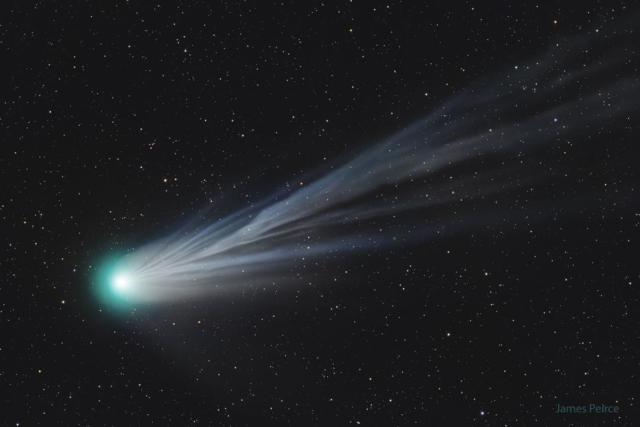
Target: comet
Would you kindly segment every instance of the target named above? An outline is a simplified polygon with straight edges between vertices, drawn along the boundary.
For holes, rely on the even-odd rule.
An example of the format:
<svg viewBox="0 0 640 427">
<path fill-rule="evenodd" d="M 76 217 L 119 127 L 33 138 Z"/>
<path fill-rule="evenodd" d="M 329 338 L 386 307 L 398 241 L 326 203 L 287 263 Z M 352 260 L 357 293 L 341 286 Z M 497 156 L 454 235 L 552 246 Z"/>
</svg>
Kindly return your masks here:
<svg viewBox="0 0 640 427">
<path fill-rule="evenodd" d="M 547 196 L 566 182 L 566 171 L 545 166 L 552 160 L 579 150 L 602 150 L 589 142 L 593 132 L 613 134 L 628 123 L 630 115 L 639 109 L 639 84 L 633 64 L 638 60 L 633 40 L 622 31 L 605 40 L 592 34 L 558 43 L 531 61 L 481 79 L 445 100 L 430 113 L 393 135 L 373 142 L 347 161 L 316 172 L 316 178 L 294 188 L 286 186 L 243 209 L 222 215 L 205 213 L 178 231 L 138 248 L 131 248 L 103 270 L 100 290 L 104 299 L 128 305 L 165 303 L 220 295 L 257 286 L 299 285 L 304 264 L 311 262 L 327 265 L 339 257 L 388 248 L 427 244 L 439 236 L 544 221 L 560 212 L 570 216 L 572 210 L 587 210 L 601 195 L 578 186 L 573 196 L 561 201 Z"/>
</svg>

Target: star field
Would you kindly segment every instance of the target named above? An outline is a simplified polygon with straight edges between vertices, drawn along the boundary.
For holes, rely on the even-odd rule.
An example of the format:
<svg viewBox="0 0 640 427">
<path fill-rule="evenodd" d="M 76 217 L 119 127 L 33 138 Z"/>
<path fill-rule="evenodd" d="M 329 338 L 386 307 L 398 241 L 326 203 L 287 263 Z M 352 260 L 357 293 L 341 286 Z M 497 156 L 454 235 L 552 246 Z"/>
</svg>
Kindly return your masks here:
<svg viewBox="0 0 640 427">
<path fill-rule="evenodd" d="M 4 88 L 0 103 L 0 248 L 0 312 L 3 323 L 0 364 L 3 425 L 421 425 L 464 426 L 575 425 L 630 426 L 638 423 L 638 244 L 638 100 L 612 83 L 638 86 L 638 7 L 631 1 L 530 3 L 353 1 L 330 2 L 196 2 L 173 4 L 114 2 L 110 4 L 23 2 L 4 5 L 0 28 Z M 342 250 L 303 257 L 241 290 L 150 307 L 111 307 L 92 290 L 104 264 L 197 221 L 210 221 L 252 207 L 271 194 L 304 194 L 319 179 L 456 98 L 466 107 L 484 86 L 511 96 L 505 104 L 481 104 L 483 111 L 442 117 L 442 130 L 467 123 L 468 116 L 491 139 L 511 120 L 508 137 L 525 127 L 548 145 L 484 161 L 473 156 L 405 186 L 394 183 L 358 201 L 366 206 L 383 205 L 399 210 L 336 230 Z M 556 414 L 556 406 L 593 404 L 619 405 L 617 414 Z M 506 172 L 486 179 L 497 192 L 466 202 L 483 170 Z M 513 119 L 535 117 L 567 96 L 568 107 L 540 122 Z M 383 234 L 392 244 L 358 248 L 346 236 L 376 239 Z M 446 195 L 448 203 L 406 212 L 407 199 L 425 205 Z M 297 244 L 310 250 L 323 240 L 309 231 Z M 526 101 L 547 92 L 552 96 L 528 110 Z M 113 276 L 120 289 L 131 287 L 130 276 Z M 425 239 L 418 237 L 436 219 L 443 222 Z M 549 89 L 572 79 L 578 82 L 565 92 Z M 545 70 L 538 80 L 528 74 L 534 68 Z"/>
</svg>

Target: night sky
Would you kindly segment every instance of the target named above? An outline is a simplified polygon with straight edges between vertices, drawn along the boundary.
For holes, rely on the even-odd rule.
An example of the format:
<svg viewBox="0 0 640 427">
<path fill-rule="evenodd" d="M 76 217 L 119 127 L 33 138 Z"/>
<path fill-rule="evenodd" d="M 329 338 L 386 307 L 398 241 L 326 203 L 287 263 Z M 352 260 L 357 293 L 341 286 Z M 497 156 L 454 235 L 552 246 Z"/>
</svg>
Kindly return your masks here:
<svg viewBox="0 0 640 427">
<path fill-rule="evenodd" d="M 161 3 L 139 2 L 5 2 L 0 19 L 0 48 L 3 80 L 0 110 L 0 312 L 3 325 L 0 346 L 1 425 L 372 425 L 501 426 L 636 425 L 640 424 L 639 240 L 640 217 L 638 159 L 639 7 L 631 1 L 479 2 L 355 1 L 234 1 Z M 338 238 L 342 249 L 278 265 L 277 279 L 161 304 L 114 307 L 95 295 L 101 265 L 190 224 L 212 221 L 301 189 L 457 98 L 464 104 L 477 87 L 505 93 L 527 63 L 561 79 L 572 79 L 565 60 L 577 38 L 583 77 L 568 90 L 552 89 L 542 78 L 534 89 L 552 94 L 543 102 L 526 107 L 531 81 L 517 81 L 521 101 L 494 109 L 492 104 L 446 118 L 441 126 L 471 122 L 491 132 L 508 121 L 513 136 L 526 127 L 541 135 L 558 125 L 557 138 L 539 137 L 539 148 L 482 161 L 473 153 L 429 175 L 374 189 L 357 200 L 360 214 L 369 206 L 396 205 L 399 211 L 316 231 L 312 239 Z M 437 194 L 458 176 L 471 195 L 476 179 L 513 162 L 514 170 L 491 181 L 496 193 L 469 200 L 448 200 L 433 208 L 404 209 L 416 194 Z M 558 405 L 618 405 L 619 413 L 556 414 Z M 594 105 L 621 112 L 582 125 L 578 118 L 589 114 L 591 93 L 603 100 Z M 567 99 L 548 125 L 525 125 L 527 119 Z M 380 231 L 392 243 L 354 247 L 350 235 L 365 239 Z"/>
</svg>

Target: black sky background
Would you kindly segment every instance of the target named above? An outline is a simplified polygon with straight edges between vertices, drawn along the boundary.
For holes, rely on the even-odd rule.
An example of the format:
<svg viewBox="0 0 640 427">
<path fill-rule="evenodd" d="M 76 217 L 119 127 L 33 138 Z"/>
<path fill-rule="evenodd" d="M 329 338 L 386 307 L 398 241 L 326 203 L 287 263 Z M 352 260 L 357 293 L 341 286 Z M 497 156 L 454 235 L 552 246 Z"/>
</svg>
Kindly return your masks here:
<svg viewBox="0 0 640 427">
<path fill-rule="evenodd" d="M 422 245 L 384 250 L 298 267 L 300 287 L 260 290 L 125 315 L 110 313 L 89 291 L 100 261 L 110 253 L 127 250 L 172 231 L 208 205 L 222 213 L 259 201 L 278 189 L 297 186 L 309 176 L 412 123 L 476 80 L 535 57 L 557 40 L 602 29 L 638 9 L 633 2 L 430 2 L 357 0 L 352 2 L 183 2 L 168 4 L 125 2 L 7 2 L 1 7 L 0 46 L 3 79 L 0 113 L 1 318 L 0 381 L 3 425 L 560 425 L 633 425 L 638 422 L 638 321 L 637 212 L 609 207 L 549 224 L 531 224 L 505 232 L 477 232 L 440 238 Z M 605 182 L 621 187 L 638 185 L 632 146 L 639 132 L 633 122 L 619 135 L 600 135 L 601 142 L 611 144 L 607 159 L 590 152 L 577 155 L 575 169 L 595 188 Z M 569 418 L 552 413 L 556 404 L 620 404 L 621 416 L 606 415 Z M 541 195 L 557 202 L 561 195 Z"/>
</svg>

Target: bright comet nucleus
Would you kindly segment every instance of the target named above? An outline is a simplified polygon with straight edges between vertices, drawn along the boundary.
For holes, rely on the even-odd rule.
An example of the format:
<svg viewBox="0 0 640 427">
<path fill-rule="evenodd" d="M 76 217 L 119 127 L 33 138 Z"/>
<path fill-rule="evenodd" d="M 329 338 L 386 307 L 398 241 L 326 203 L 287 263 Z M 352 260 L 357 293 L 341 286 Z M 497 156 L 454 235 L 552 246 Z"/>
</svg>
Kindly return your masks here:
<svg viewBox="0 0 640 427">
<path fill-rule="evenodd" d="M 121 274 L 116 274 L 113 279 L 113 285 L 115 289 L 116 290 L 121 293 L 127 292 L 131 287 L 131 280 L 129 276 L 125 274 L 119 273 Z"/>
</svg>

